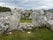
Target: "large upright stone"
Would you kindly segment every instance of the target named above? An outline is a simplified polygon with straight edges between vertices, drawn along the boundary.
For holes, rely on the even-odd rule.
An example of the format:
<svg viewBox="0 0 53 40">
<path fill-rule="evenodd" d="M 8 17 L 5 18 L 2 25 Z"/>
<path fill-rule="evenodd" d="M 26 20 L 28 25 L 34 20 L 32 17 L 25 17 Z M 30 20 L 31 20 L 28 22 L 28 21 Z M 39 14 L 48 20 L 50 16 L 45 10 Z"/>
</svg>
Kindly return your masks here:
<svg viewBox="0 0 53 40">
<path fill-rule="evenodd" d="M 41 10 L 34 10 L 32 14 L 32 23 L 35 27 L 38 26 L 42 25 L 43 22 L 44 24 L 44 18 L 43 20 L 44 15 L 43 17 L 44 12 Z"/>
<path fill-rule="evenodd" d="M 21 15 L 17 12 L 13 13 L 12 17 L 11 15 L 9 19 L 10 23 L 10 29 L 13 29 L 11 30 L 16 29 L 17 29 L 20 19 Z"/>
<path fill-rule="evenodd" d="M 50 29 L 53 30 L 53 13 L 49 11 L 44 12 L 47 14 L 45 14 L 46 16 L 47 22 L 50 26 Z"/>
<path fill-rule="evenodd" d="M 3 16 L 3 14 L 1 14 L 0 21 L 0 31 L 1 33 L 5 33 L 7 31 L 11 31 L 15 29 L 16 30 L 17 30 L 17 26 L 18 27 L 21 16 L 19 12 L 17 12 L 17 9 L 16 11 L 12 11 L 8 13 L 8 11 L 6 15 L 5 12 Z M 2 11 L 2 13 L 3 13 L 3 12 Z"/>
<path fill-rule="evenodd" d="M 42 25 L 43 24 L 44 24 L 49 28 L 52 30 L 53 30 L 53 13 L 48 11 L 44 12 L 46 11 L 40 10 L 35 10 L 34 12 L 33 10 L 32 17 L 32 24 L 36 27 L 38 27 Z"/>
</svg>

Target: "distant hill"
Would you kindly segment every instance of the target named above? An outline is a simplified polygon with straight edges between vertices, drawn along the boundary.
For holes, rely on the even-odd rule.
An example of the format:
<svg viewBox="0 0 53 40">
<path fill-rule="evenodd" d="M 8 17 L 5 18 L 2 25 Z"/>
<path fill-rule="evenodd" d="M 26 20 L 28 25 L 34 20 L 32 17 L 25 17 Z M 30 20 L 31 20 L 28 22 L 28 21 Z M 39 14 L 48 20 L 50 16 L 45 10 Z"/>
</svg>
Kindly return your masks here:
<svg viewBox="0 0 53 40">
<path fill-rule="evenodd" d="M 44 12 L 52 12 L 53 14 L 53 9 L 47 9 L 49 10 L 44 10 Z"/>
<path fill-rule="evenodd" d="M 12 10 L 10 8 L 6 7 L 1 7 L 0 5 L 0 12 L 10 12 Z"/>
</svg>

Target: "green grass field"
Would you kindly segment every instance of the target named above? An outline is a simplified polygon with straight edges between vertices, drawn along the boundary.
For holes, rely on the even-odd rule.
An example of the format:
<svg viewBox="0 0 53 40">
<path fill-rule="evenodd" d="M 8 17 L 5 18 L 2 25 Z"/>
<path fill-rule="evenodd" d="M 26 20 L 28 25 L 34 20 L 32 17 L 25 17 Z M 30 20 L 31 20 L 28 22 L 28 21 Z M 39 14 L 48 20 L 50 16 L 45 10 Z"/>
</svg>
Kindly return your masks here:
<svg viewBox="0 0 53 40">
<path fill-rule="evenodd" d="M 22 19 L 21 21 L 20 19 L 20 23 L 25 23 L 23 22 L 32 23 L 32 20 L 26 20 Z"/>
<path fill-rule="evenodd" d="M 0 40 L 53 40 L 53 32 L 47 29 L 43 28 L 42 29 L 34 30 L 36 29 L 28 30 L 32 32 L 29 34 L 27 32 L 17 31 L 14 32 L 10 35 L 0 35 Z"/>
</svg>

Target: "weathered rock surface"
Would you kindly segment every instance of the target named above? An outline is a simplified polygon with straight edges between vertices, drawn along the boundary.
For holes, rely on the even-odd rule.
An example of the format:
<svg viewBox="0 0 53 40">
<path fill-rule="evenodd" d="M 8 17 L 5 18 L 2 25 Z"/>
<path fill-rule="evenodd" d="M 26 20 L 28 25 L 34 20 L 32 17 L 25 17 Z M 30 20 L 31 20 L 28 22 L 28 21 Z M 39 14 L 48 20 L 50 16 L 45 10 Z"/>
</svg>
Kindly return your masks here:
<svg viewBox="0 0 53 40">
<path fill-rule="evenodd" d="M 0 33 L 5 33 L 13 30 L 17 30 L 18 25 L 20 20 L 20 13 L 16 12 L 17 11 L 14 11 L 10 12 L 2 12 L 0 15 Z"/>
<path fill-rule="evenodd" d="M 32 14 L 32 22 L 35 27 L 38 27 L 42 25 L 43 24 L 44 24 L 49 28 L 52 30 L 53 30 L 53 13 L 48 11 L 44 12 L 44 10 L 34 10 Z"/>
</svg>

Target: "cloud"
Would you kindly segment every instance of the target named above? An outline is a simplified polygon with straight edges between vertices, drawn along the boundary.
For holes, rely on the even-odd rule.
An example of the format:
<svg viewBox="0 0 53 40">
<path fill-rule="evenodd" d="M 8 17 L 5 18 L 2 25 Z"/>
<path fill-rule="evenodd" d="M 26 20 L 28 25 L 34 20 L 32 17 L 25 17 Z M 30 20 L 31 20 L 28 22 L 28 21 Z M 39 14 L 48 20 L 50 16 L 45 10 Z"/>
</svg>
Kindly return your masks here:
<svg viewBox="0 0 53 40">
<path fill-rule="evenodd" d="M 20 7 L 24 9 L 30 9 L 34 8 L 32 9 L 37 8 L 48 8 L 46 9 L 51 8 L 53 8 L 53 0 L 0 0 L 0 4 L 1 2 L 8 5 L 6 6 L 10 6 L 9 5 L 13 7 L 13 6 L 16 7 Z M 3 5 L 3 4 L 2 3 L 2 5 Z"/>
<path fill-rule="evenodd" d="M 53 5 L 50 4 L 53 4 L 53 0 L 26 0 L 28 1 L 24 0 L 26 1 L 22 0 L 21 2 L 20 0 L 20 5 L 22 5 L 22 7 L 26 7 L 30 8 L 28 7 L 35 8 L 39 7 L 38 8 L 40 7 L 41 8 L 50 8 L 51 7 L 52 9 Z"/>
<path fill-rule="evenodd" d="M 10 3 L 8 3 L 0 2 L 0 6 L 7 7 L 12 8 L 10 9 L 17 8 L 21 8 L 21 7 L 14 5 Z"/>
</svg>

